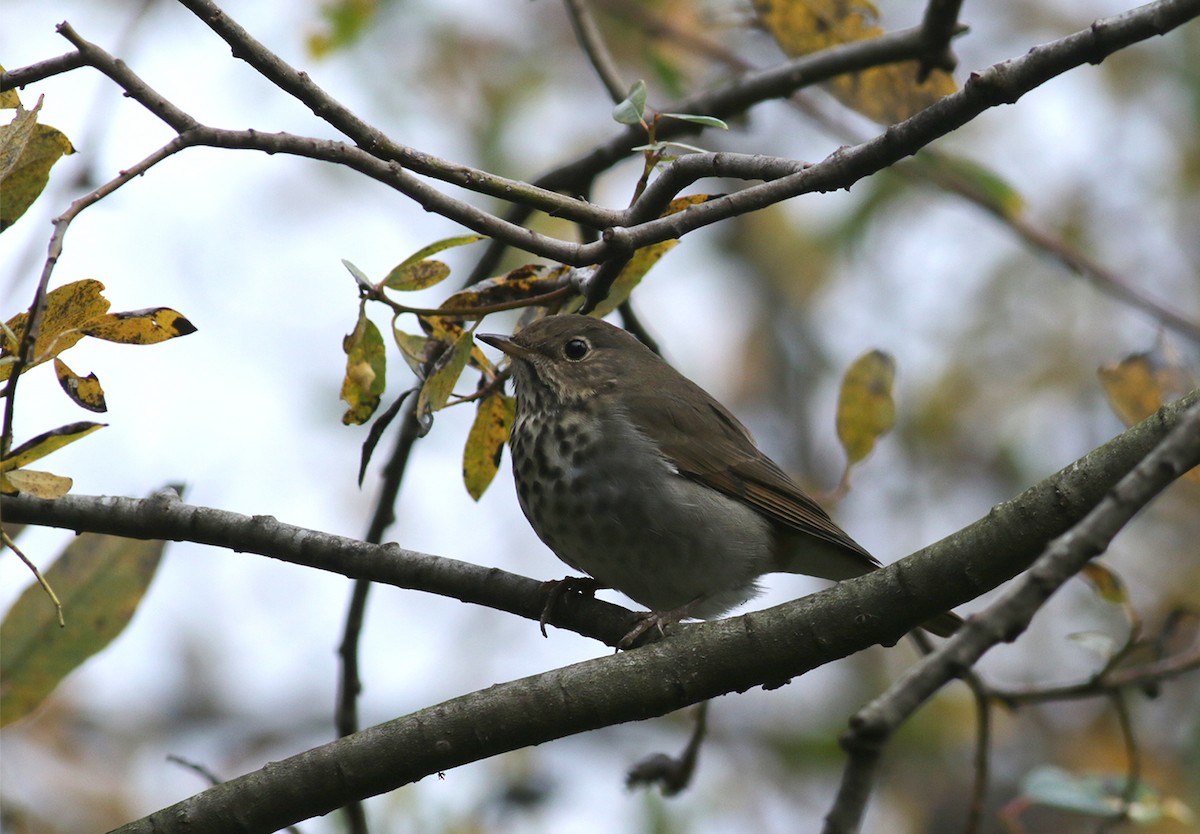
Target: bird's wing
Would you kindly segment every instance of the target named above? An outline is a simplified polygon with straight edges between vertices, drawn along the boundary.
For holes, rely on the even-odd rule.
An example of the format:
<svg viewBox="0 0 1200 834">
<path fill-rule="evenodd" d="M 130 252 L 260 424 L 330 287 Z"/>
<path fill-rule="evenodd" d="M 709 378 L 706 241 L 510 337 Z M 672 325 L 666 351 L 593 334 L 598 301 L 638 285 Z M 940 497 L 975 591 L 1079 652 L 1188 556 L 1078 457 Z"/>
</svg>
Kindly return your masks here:
<svg viewBox="0 0 1200 834">
<path fill-rule="evenodd" d="M 848 556 L 853 555 L 862 572 L 878 566 L 878 561 L 841 529 L 820 506 L 772 461 L 758 449 L 748 431 L 737 419 L 707 393 L 696 387 L 701 397 L 670 397 L 661 393 L 644 395 L 645 403 L 630 402 L 629 413 L 639 415 L 638 428 L 655 441 L 681 474 L 727 494 L 744 500 L 764 515 L 787 528 L 833 545 Z"/>
</svg>

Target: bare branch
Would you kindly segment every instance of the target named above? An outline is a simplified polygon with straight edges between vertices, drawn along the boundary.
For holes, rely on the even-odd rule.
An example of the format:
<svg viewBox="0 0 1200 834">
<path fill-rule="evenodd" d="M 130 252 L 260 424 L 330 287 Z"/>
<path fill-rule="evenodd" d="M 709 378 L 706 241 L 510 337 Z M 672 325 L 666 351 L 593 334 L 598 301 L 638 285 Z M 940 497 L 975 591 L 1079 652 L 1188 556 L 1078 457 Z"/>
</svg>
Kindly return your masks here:
<svg viewBox="0 0 1200 834">
<path fill-rule="evenodd" d="M 16 69 L 0 72 L 0 92 L 22 87 L 28 84 L 71 71 L 87 65 L 79 50 L 50 59 Z"/>
<path fill-rule="evenodd" d="M 615 103 L 622 101 L 626 94 L 628 87 L 621 79 L 620 72 L 587 5 L 585 0 L 563 0 L 569 19 L 580 45 L 606 90 L 611 100 Z"/>
</svg>

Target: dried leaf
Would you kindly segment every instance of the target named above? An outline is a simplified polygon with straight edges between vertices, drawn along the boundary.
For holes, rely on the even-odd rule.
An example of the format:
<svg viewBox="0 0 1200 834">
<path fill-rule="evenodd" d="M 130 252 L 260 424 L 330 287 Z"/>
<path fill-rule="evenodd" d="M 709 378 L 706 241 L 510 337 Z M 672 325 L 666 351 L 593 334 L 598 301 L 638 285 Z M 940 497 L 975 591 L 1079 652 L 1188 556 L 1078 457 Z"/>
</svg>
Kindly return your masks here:
<svg viewBox="0 0 1200 834">
<path fill-rule="evenodd" d="M 469 494 L 474 500 L 478 501 L 492 481 L 499 467 L 504 445 L 508 438 L 513 422 L 515 411 L 515 399 L 502 394 L 494 394 L 479 400 L 476 416 L 468 435 L 464 450 L 463 467 L 464 483 Z"/>
<path fill-rule="evenodd" d="M 60 359 L 56 357 L 54 362 L 55 371 L 60 385 L 66 394 L 77 404 L 86 409 L 95 412 L 103 412 L 107 410 L 103 390 L 95 374 L 91 373 L 86 377 L 81 377 L 74 372 Z"/>
<path fill-rule="evenodd" d="M 60 557 L 44 573 L 63 604 L 67 626 L 60 629 L 54 608 L 46 605 L 41 588 L 34 582 L 15 603 L 0 626 L 0 640 L 5 648 L 0 660 L 0 676 L 6 682 L 0 695 L 0 725 L 9 723 L 29 713 L 53 691 L 64 677 L 118 636 L 131 619 L 155 573 L 165 544 L 161 541 L 144 541 L 87 533 L 74 538 Z"/>
<path fill-rule="evenodd" d="M 858 463 L 870 453 L 877 439 L 890 431 L 895 422 L 895 405 L 892 395 L 895 372 L 895 360 L 886 352 L 875 350 L 863 355 L 852 364 L 843 377 L 837 412 L 837 433 L 851 464 Z"/>
<path fill-rule="evenodd" d="M 556 290 L 562 286 L 564 278 L 572 272 L 570 267 L 561 265 L 527 264 L 500 276 L 493 277 L 477 283 L 467 289 L 454 293 L 441 303 L 440 308 L 451 310 L 469 310 L 478 308 L 490 311 L 500 304 L 518 303 Z M 462 318 L 470 318 L 470 314 L 455 314 Z"/>
<path fill-rule="evenodd" d="M 74 481 L 70 478 L 46 472 L 24 469 L 19 469 L 0 474 L 0 493 L 9 494 L 23 493 L 45 500 L 53 500 L 61 497 L 69 492 Z"/>
</svg>

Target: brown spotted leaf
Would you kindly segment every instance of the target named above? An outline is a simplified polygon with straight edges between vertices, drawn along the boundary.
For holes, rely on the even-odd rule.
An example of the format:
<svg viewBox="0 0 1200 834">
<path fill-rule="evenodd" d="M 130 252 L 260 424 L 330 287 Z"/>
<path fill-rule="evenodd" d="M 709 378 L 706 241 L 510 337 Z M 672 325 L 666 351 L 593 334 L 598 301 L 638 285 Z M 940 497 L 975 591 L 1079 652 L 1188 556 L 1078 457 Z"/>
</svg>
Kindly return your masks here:
<svg viewBox="0 0 1200 834">
<path fill-rule="evenodd" d="M 475 419 L 469 432 L 464 450 L 463 469 L 464 482 L 469 495 L 477 502 L 489 486 L 498 470 L 504 446 L 512 427 L 515 411 L 515 399 L 502 394 L 494 394 L 479 400 Z"/>
<path fill-rule="evenodd" d="M 86 323 L 81 329 L 84 334 L 107 341 L 128 344 L 154 344 L 196 332 L 196 328 L 185 316 L 170 308 L 159 307 L 108 314 Z"/>
<path fill-rule="evenodd" d="M 49 292 L 46 301 L 46 307 L 36 339 L 32 360 L 25 370 L 50 359 L 77 343 L 85 335 L 81 328 L 93 321 L 104 316 L 110 303 L 100 295 L 105 286 L 98 281 L 89 279 L 70 283 Z M 18 344 L 24 335 L 28 319 L 28 313 L 21 313 L 8 320 L 7 327 L 15 334 Z M 0 364 L 0 381 L 7 379 L 11 372 L 11 364 Z M 7 340 L 0 357 L 15 353 L 15 347 L 8 345 Z"/>
<path fill-rule="evenodd" d="M 61 497 L 69 492 L 73 484 L 72 478 L 41 471 L 22 469 L 0 473 L 0 493 L 7 494 L 21 493 L 45 500 L 53 500 Z"/>
<path fill-rule="evenodd" d="M 518 306 L 537 297 L 561 288 L 564 280 L 571 272 L 571 267 L 560 265 L 529 264 L 517 268 L 503 275 L 487 279 L 449 296 L 439 307 L 448 310 L 468 310 L 481 309 L 486 312 L 494 310 L 501 305 Z M 465 313 L 459 313 L 459 317 L 471 317 Z"/>
</svg>

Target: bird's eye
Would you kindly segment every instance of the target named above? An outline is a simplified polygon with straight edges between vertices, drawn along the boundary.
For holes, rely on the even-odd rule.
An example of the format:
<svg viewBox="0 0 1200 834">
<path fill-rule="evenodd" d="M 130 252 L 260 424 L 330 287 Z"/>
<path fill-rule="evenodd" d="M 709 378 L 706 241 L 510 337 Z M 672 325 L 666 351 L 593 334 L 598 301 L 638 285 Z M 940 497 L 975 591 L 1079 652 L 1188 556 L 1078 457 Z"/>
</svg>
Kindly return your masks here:
<svg viewBox="0 0 1200 834">
<path fill-rule="evenodd" d="M 590 352 L 590 346 L 586 340 L 579 338 L 574 338 L 567 341 L 564 346 L 563 352 L 565 357 L 570 360 L 575 361 L 581 360 Z"/>
</svg>

